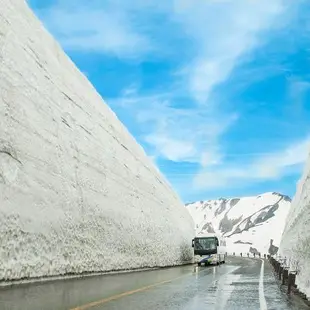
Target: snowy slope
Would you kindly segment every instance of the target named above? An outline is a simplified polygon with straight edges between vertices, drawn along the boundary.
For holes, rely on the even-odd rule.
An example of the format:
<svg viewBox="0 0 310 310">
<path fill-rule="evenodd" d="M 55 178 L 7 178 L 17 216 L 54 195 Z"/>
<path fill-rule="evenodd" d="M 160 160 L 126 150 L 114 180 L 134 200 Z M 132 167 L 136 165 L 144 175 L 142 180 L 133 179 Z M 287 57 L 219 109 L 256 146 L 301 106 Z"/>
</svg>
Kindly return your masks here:
<svg viewBox="0 0 310 310">
<path fill-rule="evenodd" d="M 309 157 L 302 177 L 297 186 L 297 191 L 293 200 L 287 219 L 280 246 L 279 253 L 282 257 L 287 257 L 287 262 L 294 271 L 298 270 L 299 273 L 296 279 L 298 287 L 310 298 L 310 281 L 309 277 L 310 273 L 310 157 Z"/>
<path fill-rule="evenodd" d="M 76 273 L 180 264 L 192 258 L 191 238 L 194 233 L 194 223 L 177 196 L 140 147 L 82 74 L 78 70 L 22 0 L 0 0 L 0 206 L 0 280 L 57 275 L 68 273 Z"/>
<path fill-rule="evenodd" d="M 249 252 L 256 253 L 261 252 L 262 254 L 277 251 L 284 227 L 286 217 L 288 213 L 290 204 L 290 198 L 277 193 L 267 193 L 254 197 L 250 197 L 227 199 L 222 198 L 215 200 L 203 201 L 187 204 L 186 208 L 192 216 L 195 223 L 196 235 L 207 232 L 215 232 L 227 237 L 227 247 L 228 252 L 245 253 Z"/>
</svg>

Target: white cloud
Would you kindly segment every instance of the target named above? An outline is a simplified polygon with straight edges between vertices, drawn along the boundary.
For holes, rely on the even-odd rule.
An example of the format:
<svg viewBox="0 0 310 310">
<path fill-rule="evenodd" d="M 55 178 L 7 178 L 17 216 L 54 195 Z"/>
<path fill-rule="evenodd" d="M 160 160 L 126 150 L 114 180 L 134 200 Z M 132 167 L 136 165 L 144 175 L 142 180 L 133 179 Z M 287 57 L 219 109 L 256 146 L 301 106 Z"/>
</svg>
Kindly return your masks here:
<svg viewBox="0 0 310 310">
<path fill-rule="evenodd" d="M 73 3 L 69 1 L 67 2 L 60 2 L 54 6 L 38 11 L 39 16 L 41 17 L 46 25 L 59 40 L 66 49 L 73 50 L 111 54 L 121 57 L 135 57 L 140 56 L 148 52 L 151 48 L 151 43 L 147 36 L 140 32 L 138 26 L 133 23 L 129 15 L 118 5 L 109 1 L 103 5 L 97 5 L 93 2 L 87 3 L 80 1 Z"/>
<path fill-rule="evenodd" d="M 180 71 L 184 75 L 183 87 L 192 94 L 193 98 L 199 102 L 206 103 L 215 86 L 225 81 L 244 56 L 264 41 L 263 31 L 269 30 L 285 10 L 284 0 L 270 0 L 252 1 L 245 0 L 227 1 L 219 1 L 175 0 L 171 2 L 144 1 L 138 0 L 131 3 L 117 0 L 107 0 L 103 2 L 96 0 L 91 0 L 86 3 L 81 0 L 67 0 L 66 2 L 58 1 L 57 5 L 41 11 L 40 15 L 51 30 L 60 40 L 65 47 L 84 51 L 93 51 L 113 54 L 123 58 L 134 57 L 148 57 L 151 51 L 156 56 L 165 55 L 166 50 L 173 49 L 175 58 L 178 54 L 174 46 L 168 46 L 166 40 L 162 41 L 163 37 L 169 38 L 169 28 L 178 26 L 182 37 L 187 37 L 191 42 L 190 47 L 194 53 L 190 57 L 190 61 L 186 60 L 186 64 Z M 156 15 L 161 17 L 163 31 L 159 31 Z"/>
<path fill-rule="evenodd" d="M 138 96 L 137 91 L 131 87 L 123 92 L 123 97 L 116 100 L 107 100 L 111 105 L 115 107 L 119 106 L 126 109 L 128 117 L 133 117 L 137 121 L 141 139 L 151 148 L 150 152 L 155 156 L 178 162 L 186 162 L 197 163 L 203 166 L 215 165 L 219 163 L 222 157 L 219 142 L 221 135 L 237 120 L 238 116 L 234 113 L 226 114 L 221 111 L 211 110 L 207 110 L 201 107 L 186 108 L 174 107 L 171 105 L 175 100 L 172 93 L 162 93 L 154 95 L 144 96 Z"/>
<path fill-rule="evenodd" d="M 254 163 L 253 168 L 253 173 L 254 177 L 259 178 L 268 179 L 268 178 L 272 179 L 280 177 L 287 172 L 291 171 L 291 169 L 300 168 L 300 165 L 304 163 L 307 157 L 309 151 L 310 143 L 310 137 L 308 137 L 301 141 L 292 144 L 282 151 L 270 155 L 266 155 Z"/>
<path fill-rule="evenodd" d="M 196 150 L 195 145 L 189 141 L 182 141 L 174 140 L 164 135 L 163 136 L 157 135 L 152 134 L 145 137 L 145 141 L 155 147 L 155 154 L 161 155 L 169 160 L 178 162 L 183 161 L 189 160 L 196 155 Z"/>
<path fill-rule="evenodd" d="M 292 173 L 301 172 L 302 167 L 306 160 L 310 149 L 310 137 L 308 137 L 303 140 L 295 142 L 284 149 L 270 154 L 256 154 L 257 158 L 248 164 L 239 163 L 239 165 L 222 165 L 213 169 L 204 169 L 194 177 L 194 185 L 196 189 L 222 189 L 228 186 L 232 188 L 251 183 L 269 180 L 276 180 L 284 176 Z"/>
<path fill-rule="evenodd" d="M 264 37 L 261 36 L 262 32 L 270 28 L 285 9 L 284 1 L 280 0 L 271 1 L 267 0 L 257 1 L 203 1 L 199 2 L 190 0 L 176 1 L 175 2 L 175 13 L 178 20 L 184 27 L 184 31 L 196 41 L 197 49 L 197 53 L 196 57 L 183 71 L 186 75 L 186 79 L 194 98 L 199 102 L 206 103 L 214 87 L 228 78 L 233 70 L 244 56 L 264 41 Z"/>
<path fill-rule="evenodd" d="M 206 150 L 208 151 L 204 151 L 201 156 L 201 163 L 202 167 L 217 165 L 221 164 L 221 163 L 223 156 L 219 151 L 215 150 Z"/>
<path fill-rule="evenodd" d="M 146 142 L 153 146 L 158 157 L 159 156 L 177 162 L 188 162 L 197 163 L 204 167 L 214 165 L 219 163 L 222 156 L 219 141 L 222 135 L 237 119 L 237 114 L 227 115 L 222 114 L 220 120 L 212 113 L 203 112 L 198 109 L 187 110 L 167 108 L 165 113 L 161 113 L 156 116 L 156 112 L 152 115 L 156 118 L 154 129 L 150 134 L 146 136 Z"/>
</svg>

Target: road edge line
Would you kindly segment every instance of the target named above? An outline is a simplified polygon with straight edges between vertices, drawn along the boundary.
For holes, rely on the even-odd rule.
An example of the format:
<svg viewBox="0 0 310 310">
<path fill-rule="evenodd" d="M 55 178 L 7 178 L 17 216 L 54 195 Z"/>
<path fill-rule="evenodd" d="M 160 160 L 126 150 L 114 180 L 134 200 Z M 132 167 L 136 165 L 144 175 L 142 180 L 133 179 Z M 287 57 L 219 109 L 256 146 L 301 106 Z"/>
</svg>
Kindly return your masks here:
<svg viewBox="0 0 310 310">
<path fill-rule="evenodd" d="M 265 298 L 264 289 L 264 263 L 265 263 L 263 259 L 261 259 L 262 264 L 261 265 L 260 275 L 259 282 L 259 294 L 260 310 L 267 310 L 267 303 Z"/>
</svg>

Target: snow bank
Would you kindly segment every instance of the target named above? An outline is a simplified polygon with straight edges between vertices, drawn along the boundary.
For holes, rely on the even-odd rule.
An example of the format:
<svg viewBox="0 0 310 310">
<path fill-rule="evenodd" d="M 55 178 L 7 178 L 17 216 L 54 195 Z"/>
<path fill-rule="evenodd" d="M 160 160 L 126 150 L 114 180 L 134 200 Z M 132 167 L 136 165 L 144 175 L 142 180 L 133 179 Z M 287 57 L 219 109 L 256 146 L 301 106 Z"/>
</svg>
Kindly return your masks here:
<svg viewBox="0 0 310 310">
<path fill-rule="evenodd" d="M 227 251 L 231 253 L 233 252 L 240 253 L 258 253 L 267 254 L 278 250 L 287 215 L 289 211 L 290 203 L 290 198 L 278 193 L 265 193 L 259 196 L 228 199 L 221 198 L 217 200 L 201 201 L 185 205 L 194 220 L 196 227 L 196 235 L 207 232 L 215 232 L 224 236 L 227 238 Z"/>
<path fill-rule="evenodd" d="M 291 269 L 295 271 L 296 269 L 300 272 L 296 278 L 298 288 L 310 297 L 310 156 L 309 158 L 302 177 L 297 186 L 297 191 L 292 203 L 287 219 L 280 246 L 280 255 L 286 257 Z"/>
<path fill-rule="evenodd" d="M 194 233 L 194 225 L 190 216 L 175 193 L 153 165 L 151 161 L 86 79 L 78 70 L 36 18 L 23 0 L 1 0 L 0 5 L 0 231 L 0 280 L 15 279 L 77 273 L 181 264 L 192 259 L 191 239 Z"/>
</svg>

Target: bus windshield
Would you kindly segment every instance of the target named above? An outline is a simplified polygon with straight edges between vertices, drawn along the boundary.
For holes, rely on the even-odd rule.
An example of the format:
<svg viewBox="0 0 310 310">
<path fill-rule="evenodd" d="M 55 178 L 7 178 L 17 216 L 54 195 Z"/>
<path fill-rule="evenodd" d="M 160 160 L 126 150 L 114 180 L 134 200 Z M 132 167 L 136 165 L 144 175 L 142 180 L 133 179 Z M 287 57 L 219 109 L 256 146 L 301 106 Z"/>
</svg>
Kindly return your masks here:
<svg viewBox="0 0 310 310">
<path fill-rule="evenodd" d="M 195 238 L 194 245 L 194 249 L 197 250 L 211 250 L 216 249 L 217 245 L 217 238 L 215 237 L 206 237 L 202 238 Z"/>
</svg>

